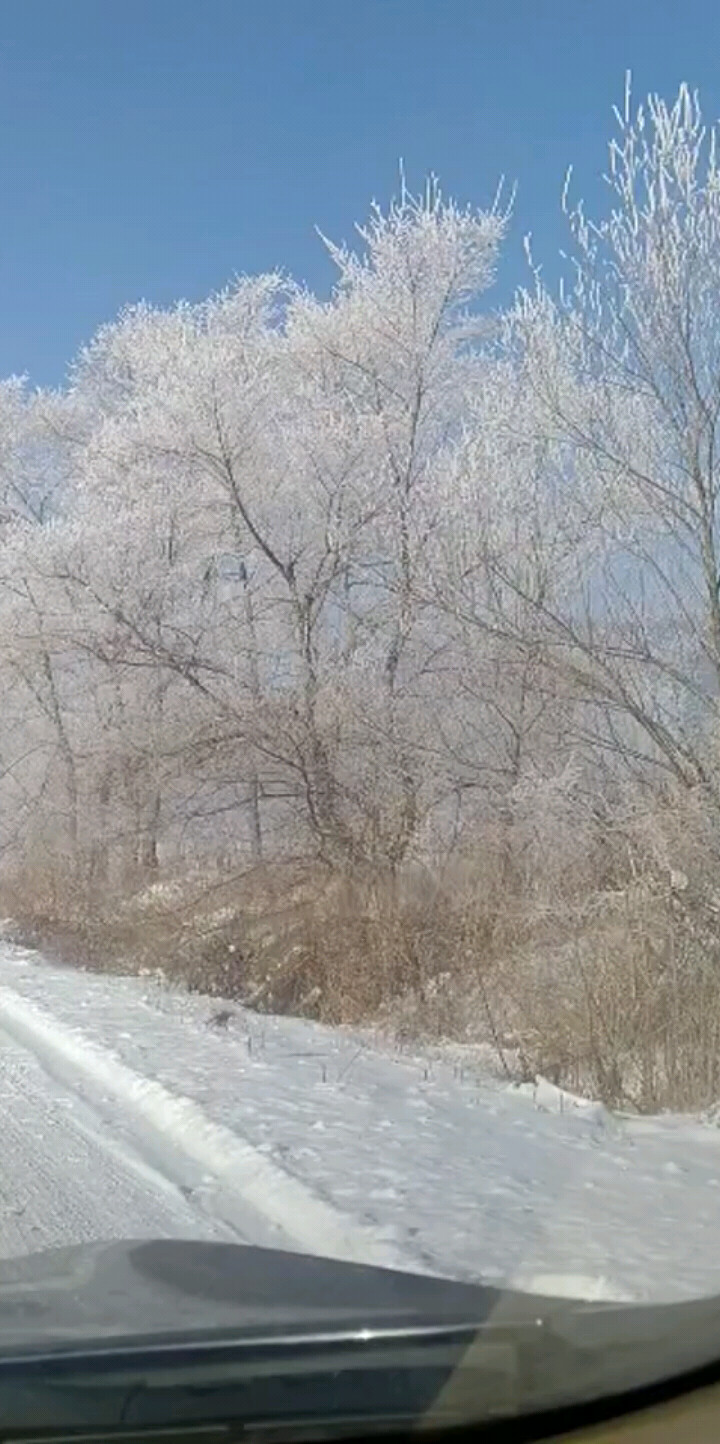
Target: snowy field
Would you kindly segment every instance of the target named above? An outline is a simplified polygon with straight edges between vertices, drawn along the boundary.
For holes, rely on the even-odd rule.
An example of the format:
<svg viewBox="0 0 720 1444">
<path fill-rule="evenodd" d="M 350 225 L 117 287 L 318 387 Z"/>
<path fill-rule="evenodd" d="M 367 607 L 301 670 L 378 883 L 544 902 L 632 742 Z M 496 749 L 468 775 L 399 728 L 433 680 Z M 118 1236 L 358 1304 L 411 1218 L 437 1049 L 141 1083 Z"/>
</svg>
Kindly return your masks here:
<svg viewBox="0 0 720 1444">
<path fill-rule="evenodd" d="M 470 1278 L 599 1297 L 670 1299 L 720 1292 L 720 1130 L 692 1118 L 617 1118 L 599 1106 L 578 1106 L 548 1085 L 520 1090 L 438 1057 L 399 1055 L 364 1036 L 293 1019 L 260 1017 L 207 998 L 189 996 L 147 979 L 102 977 L 49 965 L 35 954 L 3 944 L 0 954 L 0 1106 L 3 1112 L 0 1188 L 0 1253 L 7 1256 L 80 1239 L 169 1235 L 242 1239 Z"/>
</svg>

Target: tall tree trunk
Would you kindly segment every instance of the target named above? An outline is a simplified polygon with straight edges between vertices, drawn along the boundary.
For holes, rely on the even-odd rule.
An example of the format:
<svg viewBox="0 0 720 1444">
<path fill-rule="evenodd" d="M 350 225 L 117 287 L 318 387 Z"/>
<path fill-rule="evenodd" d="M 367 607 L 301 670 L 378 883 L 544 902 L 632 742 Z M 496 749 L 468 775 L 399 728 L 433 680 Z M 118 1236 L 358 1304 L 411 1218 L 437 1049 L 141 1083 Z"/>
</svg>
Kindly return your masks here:
<svg viewBox="0 0 720 1444">
<path fill-rule="evenodd" d="M 248 630 L 250 650 L 250 685 L 253 702 L 259 709 L 262 700 L 256 630 L 252 596 L 246 567 L 242 562 L 241 567 L 245 619 Z M 263 856 L 263 844 L 261 810 L 261 790 L 256 757 L 251 751 L 249 773 L 249 800 L 248 805 L 251 855 L 256 862 L 261 861 Z"/>
</svg>

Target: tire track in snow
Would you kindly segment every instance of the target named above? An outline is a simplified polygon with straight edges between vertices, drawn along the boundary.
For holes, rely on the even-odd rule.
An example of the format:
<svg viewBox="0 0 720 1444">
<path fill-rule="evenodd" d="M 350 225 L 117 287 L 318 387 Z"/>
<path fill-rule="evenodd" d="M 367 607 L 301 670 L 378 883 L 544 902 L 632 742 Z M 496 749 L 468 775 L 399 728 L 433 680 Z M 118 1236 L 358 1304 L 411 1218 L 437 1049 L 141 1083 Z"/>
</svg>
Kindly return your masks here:
<svg viewBox="0 0 720 1444">
<path fill-rule="evenodd" d="M 227 1232 L 218 1229 L 175 1190 L 138 1161 L 135 1165 L 127 1148 L 114 1146 L 111 1132 L 71 1093 L 49 1077 L 36 1057 L 5 1033 L 0 1033 L 0 1257 L 13 1257 L 51 1247 L 100 1240 L 159 1237 L 227 1238 Z"/>
<path fill-rule="evenodd" d="M 0 989 L 0 1026 L 16 1043 L 33 1053 L 44 1071 L 66 1088 L 73 1090 L 104 1116 L 119 1117 L 122 1135 L 140 1143 L 142 1156 L 173 1179 L 189 1178 L 187 1192 L 216 1227 L 228 1229 L 250 1242 L 319 1253 L 325 1256 L 426 1273 L 421 1259 L 408 1257 L 394 1240 L 346 1215 L 229 1128 L 211 1121 L 195 1101 L 176 1095 L 154 1080 L 140 1077 L 109 1049 L 100 1047 L 77 1030 L 60 1023 L 44 1009 L 4 985 Z"/>
</svg>

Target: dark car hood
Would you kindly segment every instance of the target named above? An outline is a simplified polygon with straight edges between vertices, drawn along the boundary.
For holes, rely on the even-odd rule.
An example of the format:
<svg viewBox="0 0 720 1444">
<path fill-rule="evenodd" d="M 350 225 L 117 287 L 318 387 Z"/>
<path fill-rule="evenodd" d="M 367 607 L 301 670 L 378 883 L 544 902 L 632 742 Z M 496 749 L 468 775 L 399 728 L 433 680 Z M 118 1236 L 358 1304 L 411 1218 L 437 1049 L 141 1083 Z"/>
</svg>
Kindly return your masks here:
<svg viewBox="0 0 720 1444">
<path fill-rule="evenodd" d="M 12 1346 L 79 1340 L 193 1335 L 240 1330 L 242 1334 L 333 1331 L 346 1328 L 401 1327 L 431 1323 L 484 1322 L 502 1296 L 493 1288 L 253 1246 L 174 1240 L 99 1243 L 54 1249 L 22 1258 L 0 1261 L 0 1351 Z"/>
<path fill-rule="evenodd" d="M 119 1242 L 59 1249 L 0 1263 L 0 1378 L 12 1381 L 10 1421 L 56 1417 L 60 1403 L 72 1419 L 78 1388 L 83 1419 L 89 1407 L 86 1385 L 95 1389 L 99 1420 L 127 1407 L 127 1391 L 139 1388 L 145 1399 L 150 1373 L 158 1410 L 163 1388 L 178 1395 L 173 1406 L 185 1420 L 193 1387 L 176 1384 L 191 1356 L 196 1364 L 256 1390 L 247 1406 L 253 1417 L 277 1410 L 281 1378 L 293 1411 L 297 1360 L 308 1379 L 325 1379 L 320 1395 L 310 1389 L 310 1404 L 322 1412 L 336 1398 L 338 1369 L 361 1390 L 352 1408 L 389 1407 L 399 1388 L 402 1410 L 421 1408 L 463 1361 L 457 1377 L 471 1385 L 470 1412 L 477 1413 L 478 1399 L 498 1398 L 501 1409 L 525 1411 L 633 1389 L 720 1361 L 720 1299 L 655 1306 L 585 1302 L 535 1296 L 483 1286 L 251 1246 L 162 1240 Z M 389 1392 L 386 1400 L 378 1381 L 384 1377 Z"/>
</svg>

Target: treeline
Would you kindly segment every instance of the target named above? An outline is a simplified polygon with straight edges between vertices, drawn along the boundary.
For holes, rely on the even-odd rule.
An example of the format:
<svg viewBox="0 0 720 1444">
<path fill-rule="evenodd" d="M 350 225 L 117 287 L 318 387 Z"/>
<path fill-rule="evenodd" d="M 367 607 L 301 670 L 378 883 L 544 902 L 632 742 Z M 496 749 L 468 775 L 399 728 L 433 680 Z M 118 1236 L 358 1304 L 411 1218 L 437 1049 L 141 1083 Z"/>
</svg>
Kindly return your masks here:
<svg viewBox="0 0 720 1444">
<path fill-rule="evenodd" d="M 672 106 L 653 97 L 633 115 L 627 106 L 610 149 L 607 214 L 594 222 L 567 198 L 568 280 L 555 298 L 537 270 L 506 312 L 493 310 L 491 282 L 509 216 L 458 208 L 434 184 L 373 213 L 351 248 L 328 245 L 338 276 L 330 300 L 319 300 L 281 274 L 242 279 L 201 305 L 129 308 L 79 355 L 63 391 L 37 394 L 13 379 L 0 389 L 0 827 L 5 904 L 15 915 L 75 926 L 93 916 L 107 941 L 120 916 L 159 949 L 207 968 L 215 982 L 265 1006 L 301 1007 L 326 1018 L 387 1016 L 398 1026 L 486 1038 L 507 1070 L 540 1068 L 614 1100 L 695 1102 L 720 1092 L 715 867 L 720 849 L 720 577 L 717 446 L 720 411 L 720 177 L 696 98 L 683 88 Z"/>
</svg>

